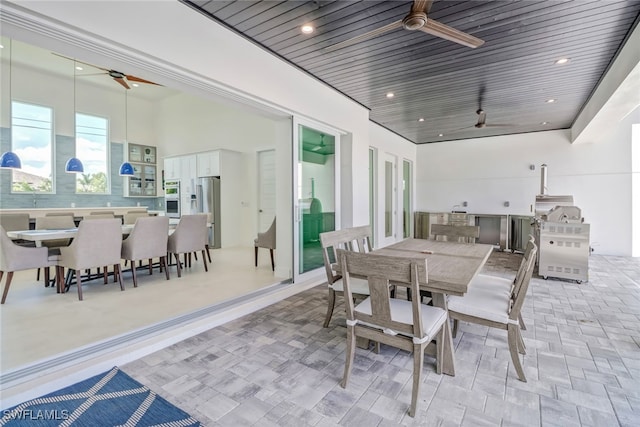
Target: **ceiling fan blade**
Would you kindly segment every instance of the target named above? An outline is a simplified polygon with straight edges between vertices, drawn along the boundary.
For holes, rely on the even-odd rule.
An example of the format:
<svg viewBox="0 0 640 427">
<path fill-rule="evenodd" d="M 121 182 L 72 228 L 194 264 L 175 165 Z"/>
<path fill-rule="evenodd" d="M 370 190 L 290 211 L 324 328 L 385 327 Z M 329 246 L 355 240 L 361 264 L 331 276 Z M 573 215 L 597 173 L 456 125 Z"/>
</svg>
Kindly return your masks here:
<svg viewBox="0 0 640 427">
<path fill-rule="evenodd" d="M 413 11 L 424 12 L 428 14 L 431 8 L 433 1 L 434 0 L 414 0 L 414 2 L 411 9 Z"/>
<path fill-rule="evenodd" d="M 135 76 L 129 75 L 127 75 L 125 76 L 128 81 L 138 82 L 143 83 L 155 85 L 159 85 L 159 84 L 143 79 Z"/>
<path fill-rule="evenodd" d="M 427 33 L 447 40 L 473 48 L 476 48 L 484 44 L 484 41 L 469 34 L 463 32 L 434 20 L 428 19 L 426 23 L 420 30 Z"/>
<path fill-rule="evenodd" d="M 402 20 L 397 21 L 379 28 L 360 35 L 352 38 L 324 48 L 324 51 L 329 52 L 361 42 L 370 39 L 387 32 L 402 27 Z"/>
<path fill-rule="evenodd" d="M 126 82 L 123 78 L 118 77 L 114 77 L 113 79 L 127 89 L 130 89 L 129 85 Z"/>
<path fill-rule="evenodd" d="M 58 54 L 54 52 L 51 52 L 52 54 L 68 60 L 86 65 L 108 72 L 109 70 L 105 68 L 100 67 L 96 65 L 77 60 L 78 59 L 68 57 Z"/>
</svg>

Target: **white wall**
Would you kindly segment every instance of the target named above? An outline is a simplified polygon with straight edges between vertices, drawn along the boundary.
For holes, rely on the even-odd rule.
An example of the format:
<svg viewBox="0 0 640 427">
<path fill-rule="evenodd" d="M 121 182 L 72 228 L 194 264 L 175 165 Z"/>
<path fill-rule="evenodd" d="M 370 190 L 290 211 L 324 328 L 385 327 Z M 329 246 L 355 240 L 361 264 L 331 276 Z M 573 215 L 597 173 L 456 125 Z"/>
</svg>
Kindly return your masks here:
<svg viewBox="0 0 640 427">
<path fill-rule="evenodd" d="M 635 117 L 633 126 L 632 127 L 632 198 L 633 202 L 632 211 L 632 239 L 633 243 L 632 250 L 632 256 L 636 257 L 640 256 L 640 106 L 634 113 Z"/>
<path fill-rule="evenodd" d="M 522 214 L 533 215 L 533 205 L 540 188 L 540 164 L 548 164 L 548 193 L 554 195 L 573 195 L 575 205 L 581 208 L 585 222 L 591 224 L 591 243 L 597 253 L 615 255 L 631 255 L 631 130 L 629 117 L 624 122 L 612 127 L 610 137 L 595 144 L 570 144 L 568 131 L 553 131 L 497 137 L 480 138 L 447 143 L 425 144 L 418 147 L 416 211 L 450 211 L 454 205 L 468 201 L 467 211 L 471 213 Z M 502 206 L 505 201 L 510 201 L 510 208 Z M 528 169 L 533 163 L 535 170 Z"/>
</svg>

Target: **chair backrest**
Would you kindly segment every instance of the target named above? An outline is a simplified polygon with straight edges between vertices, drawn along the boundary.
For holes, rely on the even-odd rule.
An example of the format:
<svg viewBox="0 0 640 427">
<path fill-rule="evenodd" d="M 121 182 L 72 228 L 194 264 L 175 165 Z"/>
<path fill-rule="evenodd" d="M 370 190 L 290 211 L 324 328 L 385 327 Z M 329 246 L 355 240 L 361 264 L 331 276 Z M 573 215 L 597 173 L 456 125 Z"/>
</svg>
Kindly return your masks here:
<svg viewBox="0 0 640 427">
<path fill-rule="evenodd" d="M 192 252 L 200 250 L 204 250 L 207 243 L 208 233 L 206 222 L 207 218 L 207 214 L 197 214 L 193 215 L 185 215 L 181 216 L 180 220 L 173 233 L 169 236 L 168 243 L 168 251 L 172 253 L 183 253 Z"/>
<path fill-rule="evenodd" d="M 332 262 L 337 262 L 337 249 L 342 249 L 364 253 L 371 252 L 372 249 L 370 240 L 371 236 L 371 229 L 368 225 L 327 232 L 319 234 L 322 250 L 324 262 L 328 283 L 331 284 L 340 279 L 341 275 L 333 273 Z"/>
<path fill-rule="evenodd" d="M 36 217 L 36 229 L 47 229 L 54 230 L 75 228 L 76 227 L 73 216 L 69 215 L 57 215 L 53 216 Z M 67 246 L 71 243 L 71 239 L 56 239 L 54 240 L 46 240 L 42 242 L 42 246 L 49 247 L 49 248 Z"/>
<path fill-rule="evenodd" d="M 339 248 L 337 252 L 339 268 L 343 276 L 347 321 L 355 321 L 362 322 L 379 327 L 384 330 L 388 329 L 395 332 L 420 338 L 424 337 L 425 333 L 422 322 L 420 298 L 412 298 L 412 316 L 407 314 L 404 322 L 391 318 L 391 301 L 389 289 L 390 283 L 396 283 L 400 282 L 409 284 L 414 296 L 419 294 L 419 282 L 427 283 L 427 259 L 413 259 L 347 251 Z M 355 311 L 351 289 L 351 275 L 367 278 L 369 286 L 371 302 L 371 314 Z"/>
<path fill-rule="evenodd" d="M 258 247 L 276 249 L 276 219 L 275 216 L 268 230 L 263 233 L 258 233 L 257 244 Z"/>
<path fill-rule="evenodd" d="M 135 224 L 137 219 L 137 218 L 144 217 L 148 217 L 149 215 L 147 212 L 143 211 L 131 211 L 124 214 L 124 224 Z"/>
<path fill-rule="evenodd" d="M 73 218 L 75 218 L 75 216 L 74 212 L 70 212 L 64 211 L 66 212 L 49 212 L 45 213 L 45 216 L 70 216 Z"/>
<path fill-rule="evenodd" d="M 528 288 L 535 266 L 535 262 L 537 250 L 537 246 L 530 241 L 528 242 L 532 244 L 532 247 L 529 252 L 529 256 L 524 258 L 524 268 L 520 269 L 516 277 L 513 292 L 513 296 L 509 316 L 510 319 L 517 322 Z"/>
<path fill-rule="evenodd" d="M 4 213 L 0 215 L 0 225 L 7 231 L 27 230 L 31 227 L 29 227 L 30 218 L 28 213 Z"/>
<path fill-rule="evenodd" d="M 144 216 L 137 219 L 133 228 L 127 239 L 122 242 L 122 258 L 126 259 L 135 260 L 160 257 L 166 255 L 169 229 L 169 218 L 165 216 Z"/>
<path fill-rule="evenodd" d="M 469 243 L 474 243 L 476 238 L 478 238 L 480 234 L 479 226 L 460 225 L 431 224 L 431 234 L 433 234 L 435 239 L 438 239 L 438 236 L 446 236 L 447 241 L 461 241 Z"/>
<path fill-rule="evenodd" d="M 84 216 L 83 219 L 92 219 L 90 220 L 99 219 L 106 219 L 115 218 L 115 216 L 113 212 L 91 212 L 89 216 Z"/>
<path fill-rule="evenodd" d="M 48 250 L 44 248 L 24 247 L 16 244 L 8 237 L 5 229 L 0 224 L 0 271 L 5 272 L 17 271 L 34 268 L 43 267 L 48 266 Z"/>
<path fill-rule="evenodd" d="M 101 266 L 119 264 L 121 259 L 122 231 L 121 220 L 113 218 L 107 218 L 105 219 L 94 219 L 90 221 L 81 221 L 78 227 L 77 233 L 71 244 L 67 248 L 61 247 L 63 266 L 76 269 L 82 269 Z"/>
</svg>

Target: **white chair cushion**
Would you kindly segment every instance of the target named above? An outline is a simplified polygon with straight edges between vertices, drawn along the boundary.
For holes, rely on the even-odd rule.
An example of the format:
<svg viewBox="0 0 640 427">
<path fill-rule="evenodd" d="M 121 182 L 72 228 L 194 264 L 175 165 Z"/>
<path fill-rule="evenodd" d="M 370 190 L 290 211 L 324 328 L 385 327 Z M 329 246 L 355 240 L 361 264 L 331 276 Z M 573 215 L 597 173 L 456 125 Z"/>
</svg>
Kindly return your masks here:
<svg viewBox="0 0 640 427">
<path fill-rule="evenodd" d="M 352 294 L 369 295 L 370 293 L 367 279 L 354 278 L 353 276 L 350 280 L 351 290 Z M 340 279 L 328 286 L 334 289 L 334 291 L 340 292 L 344 291 L 343 279 Z"/>
<path fill-rule="evenodd" d="M 449 296 L 448 301 L 448 310 L 496 322 L 506 324 L 510 322 L 508 314 L 510 306 L 511 293 L 500 289 L 493 289 L 490 287 L 476 286 L 472 286 L 464 296 Z"/>
<path fill-rule="evenodd" d="M 490 288 L 493 292 L 500 293 L 506 293 L 510 295 L 513 284 L 513 280 L 501 277 L 481 274 L 478 274 L 472 281 L 469 286 L 470 289 L 480 288 L 489 290 Z"/>
<path fill-rule="evenodd" d="M 421 311 L 422 322 L 425 333 L 430 341 L 447 319 L 447 313 L 442 308 L 430 306 L 422 304 Z M 409 325 L 413 324 L 413 315 L 412 302 L 394 298 L 390 298 L 391 320 Z M 371 315 L 371 298 L 369 297 L 355 307 L 355 311 L 364 314 Z M 382 329 L 379 326 L 363 322 L 362 323 L 372 327 Z M 400 333 L 406 336 L 406 334 Z"/>
</svg>

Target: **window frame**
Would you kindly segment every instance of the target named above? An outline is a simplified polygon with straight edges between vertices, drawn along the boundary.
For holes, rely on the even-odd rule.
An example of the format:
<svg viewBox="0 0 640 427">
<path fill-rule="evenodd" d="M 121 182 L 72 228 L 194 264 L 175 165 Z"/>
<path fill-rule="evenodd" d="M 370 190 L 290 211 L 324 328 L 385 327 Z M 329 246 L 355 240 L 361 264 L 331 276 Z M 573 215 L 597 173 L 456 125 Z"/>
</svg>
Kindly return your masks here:
<svg viewBox="0 0 640 427">
<path fill-rule="evenodd" d="M 81 115 L 93 118 L 101 119 L 105 121 L 104 133 L 106 157 L 105 162 L 106 187 L 105 192 L 84 192 L 78 191 L 79 184 L 78 183 L 79 179 L 84 173 L 76 174 L 75 181 L 74 194 L 81 196 L 88 195 L 112 195 L 111 180 L 111 156 L 110 131 L 111 121 L 109 117 L 77 111 L 74 111 L 74 143 L 75 155 L 82 161 L 83 159 L 78 154 L 78 142 L 80 133 L 78 131 L 78 115 Z M 85 166 L 86 171 L 86 163 L 83 162 Z"/>
</svg>

